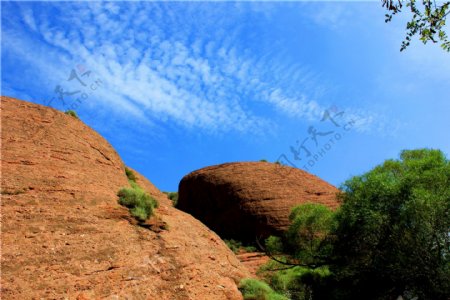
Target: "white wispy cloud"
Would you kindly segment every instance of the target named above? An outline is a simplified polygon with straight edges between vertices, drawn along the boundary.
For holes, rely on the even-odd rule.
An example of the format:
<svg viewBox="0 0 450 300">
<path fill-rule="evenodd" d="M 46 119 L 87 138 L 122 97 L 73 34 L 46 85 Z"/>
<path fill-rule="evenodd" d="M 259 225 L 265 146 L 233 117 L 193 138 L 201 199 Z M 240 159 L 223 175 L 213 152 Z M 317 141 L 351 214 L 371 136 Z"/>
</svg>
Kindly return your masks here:
<svg viewBox="0 0 450 300">
<path fill-rule="evenodd" d="M 58 23 L 45 12 L 34 13 L 27 5 L 21 6 L 22 19 L 30 31 L 44 42 L 39 43 L 37 39 L 24 39 L 10 27 L 4 37 L 17 54 L 32 63 L 46 75 L 55 78 L 64 78 L 75 62 L 82 62 L 102 80 L 104 87 L 96 92 L 95 99 L 101 105 L 108 106 L 114 111 L 127 114 L 142 121 L 146 119 L 172 122 L 190 128 L 198 128 L 214 132 L 223 132 L 231 130 L 242 132 L 263 132 L 275 125 L 266 117 L 260 116 L 248 108 L 248 102 L 257 101 L 270 105 L 281 114 L 305 120 L 319 120 L 326 108 L 310 96 L 320 90 L 313 73 L 297 65 L 270 64 L 262 57 L 251 57 L 236 48 L 239 25 L 231 31 L 213 36 L 208 32 L 208 22 L 222 22 L 224 26 L 233 21 L 225 18 L 215 19 L 214 14 L 222 8 L 207 9 L 201 4 L 185 6 L 184 16 L 199 19 L 202 26 L 188 25 L 177 19 L 176 13 L 164 3 L 135 3 L 131 4 L 91 2 L 78 4 L 71 3 L 55 4 L 52 8 L 52 14 L 58 13 L 55 18 Z M 366 129 L 373 121 L 373 117 L 360 117 Z M 195 30 L 204 31 L 197 35 Z M 35 49 L 31 53 L 25 49 Z M 55 57 L 59 63 L 55 65 Z"/>
</svg>

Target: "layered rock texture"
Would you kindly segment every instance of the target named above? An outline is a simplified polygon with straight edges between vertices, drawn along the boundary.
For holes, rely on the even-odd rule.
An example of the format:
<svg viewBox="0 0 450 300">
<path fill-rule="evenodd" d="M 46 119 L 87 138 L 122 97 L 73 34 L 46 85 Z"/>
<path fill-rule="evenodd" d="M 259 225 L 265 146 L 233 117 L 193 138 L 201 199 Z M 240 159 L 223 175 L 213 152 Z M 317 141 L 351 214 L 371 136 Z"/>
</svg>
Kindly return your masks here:
<svg viewBox="0 0 450 300">
<path fill-rule="evenodd" d="M 304 203 L 319 203 L 335 209 L 338 205 L 336 198 L 337 188 L 315 176 L 302 170 L 281 165 L 265 162 L 240 162 L 223 164 L 200 169 L 185 176 L 180 182 L 179 191 L 178 208 L 194 216 L 224 238 L 233 238 L 242 240 L 255 241 L 255 238 L 263 238 L 273 234 L 279 234 L 286 230 L 289 225 L 289 215 L 292 207 Z"/>
<path fill-rule="evenodd" d="M 160 206 L 150 224 L 163 224 L 163 226 L 138 227 L 127 209 L 118 204 L 116 193 L 120 188 L 128 185 L 123 162 L 108 142 L 81 121 L 53 109 L 2 96 L 1 101 L 1 194 L 1 241 L 1 299 L 237 299 L 242 298 L 235 285 L 241 278 L 250 275 L 217 235 L 191 216 L 172 207 L 171 201 L 147 180 L 137 173 L 137 182 L 159 201 Z"/>
</svg>

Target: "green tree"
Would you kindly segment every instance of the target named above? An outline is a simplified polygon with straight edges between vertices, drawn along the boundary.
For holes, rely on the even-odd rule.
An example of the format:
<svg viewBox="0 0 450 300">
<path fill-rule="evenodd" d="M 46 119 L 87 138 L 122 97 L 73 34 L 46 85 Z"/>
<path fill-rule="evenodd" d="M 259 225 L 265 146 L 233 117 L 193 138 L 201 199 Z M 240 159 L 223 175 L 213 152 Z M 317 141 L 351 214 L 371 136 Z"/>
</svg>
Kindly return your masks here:
<svg viewBox="0 0 450 300">
<path fill-rule="evenodd" d="M 261 269 L 261 275 L 269 282 L 276 292 L 286 295 L 289 299 L 298 300 L 312 299 L 313 295 L 317 295 L 317 299 L 322 299 L 324 294 L 321 290 L 331 274 L 328 270 L 334 237 L 333 233 L 337 225 L 335 217 L 336 213 L 324 205 L 315 203 L 306 203 L 293 208 L 289 217 L 291 224 L 286 234 L 282 237 L 276 237 L 272 236 L 267 239 L 265 245 L 266 252 L 273 260 Z"/>
<path fill-rule="evenodd" d="M 327 261 L 330 254 L 332 238 L 330 234 L 336 226 L 336 221 L 334 212 L 326 206 L 319 204 L 308 203 L 294 207 L 289 217 L 291 224 L 286 234 L 286 245 L 289 251 L 293 256 L 304 264 L 310 266 L 322 265 Z"/>
<path fill-rule="evenodd" d="M 334 237 L 333 233 L 337 225 L 335 215 L 337 214 L 324 205 L 315 203 L 305 203 L 297 206 L 293 208 L 289 217 L 291 224 L 283 237 L 270 236 L 265 242 L 265 247 L 259 246 L 275 261 L 281 264 L 292 267 L 299 266 L 315 269 L 329 264 Z"/>
<path fill-rule="evenodd" d="M 430 41 L 434 43 L 440 42 L 442 48 L 446 51 L 450 52 L 450 42 L 445 30 L 446 26 L 446 19 L 450 11 L 450 2 L 448 1 L 437 4 L 435 0 L 424 0 L 420 1 L 412 0 L 382 0 L 383 5 L 388 11 L 385 21 L 390 22 L 394 15 L 398 14 L 405 7 L 411 12 L 412 16 L 411 20 L 407 23 L 406 28 L 407 31 L 405 40 L 402 43 L 400 51 L 405 50 L 410 44 L 412 36 L 418 35 L 420 40 L 425 44 Z"/>
<path fill-rule="evenodd" d="M 356 176 L 344 183 L 341 198 L 342 204 L 337 216 L 338 226 L 335 232 L 336 239 L 333 250 L 333 263 L 329 267 L 335 278 L 334 298 L 347 299 L 394 299 L 400 295 L 408 299 L 416 297 L 420 299 L 450 299 L 450 164 L 442 152 L 438 150 L 421 149 L 402 152 L 399 160 L 388 160 L 362 176 Z"/>
</svg>

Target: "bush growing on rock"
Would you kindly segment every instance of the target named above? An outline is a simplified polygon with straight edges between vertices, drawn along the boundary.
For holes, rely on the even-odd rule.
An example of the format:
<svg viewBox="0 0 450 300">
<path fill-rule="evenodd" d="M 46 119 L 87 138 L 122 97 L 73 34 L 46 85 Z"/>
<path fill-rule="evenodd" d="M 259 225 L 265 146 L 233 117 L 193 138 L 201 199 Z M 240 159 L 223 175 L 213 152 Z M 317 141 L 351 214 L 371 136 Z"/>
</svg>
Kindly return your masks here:
<svg viewBox="0 0 450 300">
<path fill-rule="evenodd" d="M 225 244 L 236 254 L 239 250 L 242 245 L 242 243 L 236 240 L 232 239 L 224 239 Z"/>
<path fill-rule="evenodd" d="M 78 115 L 77 114 L 74 110 L 69 110 L 65 111 L 65 114 L 73 117 L 79 119 Z"/>
<path fill-rule="evenodd" d="M 242 249 L 243 250 L 246 252 L 254 252 L 257 250 L 255 246 L 249 245 L 242 245 L 244 244 L 240 241 L 233 239 L 224 239 L 225 244 L 236 254 Z"/>
<path fill-rule="evenodd" d="M 176 206 L 178 201 L 178 192 L 165 192 L 169 199 L 172 200 L 173 204 L 173 206 Z"/>
<path fill-rule="evenodd" d="M 130 213 L 140 222 L 143 222 L 149 218 L 153 213 L 153 211 L 158 205 L 157 201 L 144 191 L 135 183 L 131 188 L 123 188 L 118 192 L 119 200 L 119 204 L 120 204 L 130 209 Z"/>
<path fill-rule="evenodd" d="M 130 169 L 127 167 L 125 167 L 125 173 L 129 181 L 137 182 L 136 181 L 136 176 L 134 172 Z"/>
</svg>

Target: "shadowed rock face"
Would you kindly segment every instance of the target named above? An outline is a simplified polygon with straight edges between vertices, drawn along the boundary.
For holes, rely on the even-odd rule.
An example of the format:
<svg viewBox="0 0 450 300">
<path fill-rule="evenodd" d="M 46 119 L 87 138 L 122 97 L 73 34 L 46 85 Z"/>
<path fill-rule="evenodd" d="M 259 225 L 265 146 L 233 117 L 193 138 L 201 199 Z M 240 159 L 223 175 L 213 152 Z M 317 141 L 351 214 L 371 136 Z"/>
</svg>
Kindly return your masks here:
<svg viewBox="0 0 450 300">
<path fill-rule="evenodd" d="M 320 203 L 335 209 L 338 205 L 335 195 L 339 191 L 335 187 L 317 177 L 302 170 L 265 162 L 240 162 L 223 164 L 200 169 L 185 176 L 179 184 L 179 196 L 177 208 L 189 213 L 201 221 L 224 238 L 237 238 L 243 240 L 254 241 L 256 237 L 266 237 L 272 234 L 279 234 L 286 230 L 289 225 L 288 217 L 293 206 L 304 203 Z"/>
<path fill-rule="evenodd" d="M 143 176 L 136 174 L 138 184 L 159 201 L 160 207 L 156 210 L 157 224 L 166 222 L 168 230 L 151 230 L 135 225 L 127 209 L 118 204 L 116 193 L 120 188 L 128 185 L 123 162 L 108 142 L 81 121 L 53 109 L 7 97 L 1 97 L 1 168 L 2 212 L 1 299 L 134 299 L 241 299 L 235 283 L 242 278 L 250 275 L 218 236 L 194 218 L 172 207 L 171 201 Z"/>
</svg>

